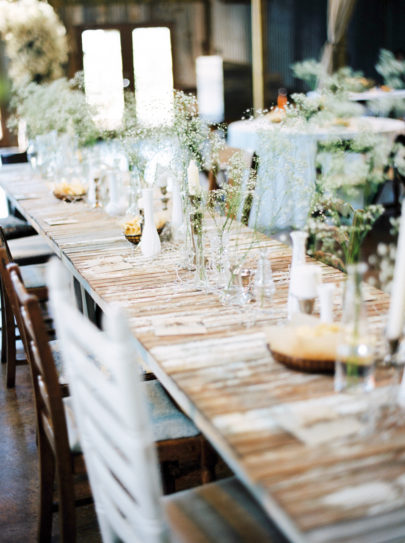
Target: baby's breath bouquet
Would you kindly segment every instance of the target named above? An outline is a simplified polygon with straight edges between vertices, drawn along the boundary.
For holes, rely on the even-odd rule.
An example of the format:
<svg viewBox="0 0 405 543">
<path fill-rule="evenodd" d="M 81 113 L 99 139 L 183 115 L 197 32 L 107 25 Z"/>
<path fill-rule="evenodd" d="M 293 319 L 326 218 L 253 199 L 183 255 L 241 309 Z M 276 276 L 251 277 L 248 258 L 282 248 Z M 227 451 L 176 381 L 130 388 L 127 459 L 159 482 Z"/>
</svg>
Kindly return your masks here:
<svg viewBox="0 0 405 543">
<path fill-rule="evenodd" d="M 235 219 L 239 219 L 243 224 L 247 222 L 247 215 L 255 185 L 252 173 L 247 166 L 242 153 L 237 152 L 230 158 L 226 169 L 228 182 L 226 182 L 219 188 L 209 192 L 208 201 L 208 209 L 218 229 L 224 231 L 229 231 Z"/>
<path fill-rule="evenodd" d="M 351 68 L 347 66 L 341 68 L 331 75 L 327 73 L 324 66 L 319 62 L 313 59 L 309 59 L 295 63 L 291 67 L 295 77 L 304 81 L 312 91 L 321 86 L 323 90 L 329 91 L 333 93 L 350 92 L 361 92 L 372 86 L 373 82 L 365 77 L 361 71 L 355 71 Z"/>
<path fill-rule="evenodd" d="M 336 137 L 318 142 L 317 167 L 317 185 L 311 212 L 311 216 L 307 224 L 314 256 L 345 270 L 348 264 L 357 262 L 360 257 L 361 247 L 365 237 L 383 211 L 383 206 L 373 204 L 378 189 L 385 178 L 385 169 L 389 155 L 389 147 L 386 140 L 377 135 L 362 133 L 354 137 L 345 139 Z"/>
<path fill-rule="evenodd" d="M 198 105 L 197 98 L 193 95 L 185 93 L 181 91 L 174 91 L 174 121 L 170 130 L 176 142 L 179 151 L 178 156 L 182 157 L 184 169 L 187 167 L 190 159 L 195 160 L 200 169 L 209 170 L 216 164 L 219 149 L 223 146 L 223 142 L 216 132 L 211 130 L 209 124 L 200 117 L 198 113 Z"/>
<path fill-rule="evenodd" d="M 361 105 L 349 100 L 349 95 L 345 90 L 338 93 L 323 89 L 314 95 L 308 96 L 302 93 L 295 93 L 291 95 L 292 105 L 286 108 L 287 119 L 301 118 L 310 123 L 308 130 L 312 127 L 316 128 L 326 123 L 332 123 L 336 122 L 340 119 L 344 120 L 362 115 L 364 110 Z"/>
<path fill-rule="evenodd" d="M 84 146 L 94 143 L 101 134 L 94 123 L 92 112 L 86 101 L 85 94 L 78 86 L 80 75 L 70 80 L 63 78 L 47 83 L 39 84 L 31 82 L 21 87 L 15 88 L 10 106 L 14 113 L 10 120 L 10 129 L 16 129 L 19 119 L 24 119 L 27 127 L 28 137 L 32 138 L 55 131 L 59 134 L 72 133 L 77 137 L 79 145 Z"/>
<path fill-rule="evenodd" d="M 375 67 L 376 71 L 384 78 L 384 84 L 393 89 L 401 89 L 405 88 L 405 60 L 397 60 L 392 52 L 385 49 L 381 49 L 379 55 L 379 60 Z"/>
<path fill-rule="evenodd" d="M 247 164 L 242 152 L 235 152 L 228 161 L 226 176 L 227 180 L 217 189 L 210 191 L 208 195 L 207 208 L 214 227 L 211 238 L 212 264 L 217 287 L 227 287 L 233 279 L 235 273 L 239 273 L 240 269 L 250 250 L 255 245 L 255 236 L 252 236 L 249 247 L 240 246 L 240 235 L 243 223 L 247 223 L 251 203 L 255 186 L 254 174 Z"/>
<path fill-rule="evenodd" d="M 312 211 L 312 215 L 307 224 L 307 229 L 310 236 L 309 253 L 321 260 L 344 271 L 346 270 L 348 265 L 359 261 L 361 254 L 361 248 L 363 241 L 377 219 L 383 212 L 383 205 L 370 205 L 362 209 L 356 209 L 349 203 L 332 196 L 327 197 L 318 195 Z"/>
<path fill-rule="evenodd" d="M 6 53 L 10 60 L 9 75 L 15 86 L 21 86 L 32 80 L 38 83 L 48 82 L 63 76 L 63 66 L 67 61 L 68 49 L 65 29 L 51 5 L 44 1 L 32 0 L 20 0 L 16 1 L 0 0 L 0 33 L 6 45 Z"/>
</svg>

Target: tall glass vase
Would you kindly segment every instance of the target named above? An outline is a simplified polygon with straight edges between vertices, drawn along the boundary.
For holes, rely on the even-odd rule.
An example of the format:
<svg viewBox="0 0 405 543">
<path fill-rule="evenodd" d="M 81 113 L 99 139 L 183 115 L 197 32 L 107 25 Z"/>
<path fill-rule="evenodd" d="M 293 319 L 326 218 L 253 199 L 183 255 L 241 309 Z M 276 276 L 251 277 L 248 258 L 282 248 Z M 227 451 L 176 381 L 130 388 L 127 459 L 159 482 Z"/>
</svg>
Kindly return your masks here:
<svg viewBox="0 0 405 543">
<path fill-rule="evenodd" d="M 146 257 L 152 257 L 158 255 L 161 250 L 161 245 L 159 236 L 155 225 L 153 213 L 153 189 L 147 188 L 142 190 L 142 196 L 144 208 L 144 223 L 140 246 L 142 253 Z"/>
<path fill-rule="evenodd" d="M 190 215 L 190 222 L 191 228 L 195 270 L 195 284 L 198 289 L 203 290 L 207 289 L 207 277 L 204 246 L 203 231 L 203 216 L 202 212 L 198 210 L 194 210 Z"/>
<path fill-rule="evenodd" d="M 342 330 L 338 348 L 335 375 L 335 391 L 366 392 L 374 388 L 374 351 L 367 327 L 367 321 L 362 289 L 362 279 L 367 267 L 363 263 L 348 266 L 348 275 L 345 290 L 342 320 Z"/>
<path fill-rule="evenodd" d="M 290 234 L 293 244 L 292 255 L 292 259 L 290 271 L 290 284 L 288 296 L 288 318 L 291 319 L 294 314 L 299 312 L 299 308 L 298 301 L 291 291 L 291 287 L 292 279 L 294 273 L 297 266 L 305 263 L 305 256 L 306 242 L 308 235 L 306 232 L 300 231 L 295 231 Z"/>
<path fill-rule="evenodd" d="M 229 232 L 225 231 L 222 229 L 218 229 L 213 232 L 210 238 L 211 252 L 211 268 L 213 272 L 213 279 L 216 287 L 220 289 L 226 287 L 228 282 L 228 273 L 229 267 L 228 256 L 229 236 Z"/>
</svg>

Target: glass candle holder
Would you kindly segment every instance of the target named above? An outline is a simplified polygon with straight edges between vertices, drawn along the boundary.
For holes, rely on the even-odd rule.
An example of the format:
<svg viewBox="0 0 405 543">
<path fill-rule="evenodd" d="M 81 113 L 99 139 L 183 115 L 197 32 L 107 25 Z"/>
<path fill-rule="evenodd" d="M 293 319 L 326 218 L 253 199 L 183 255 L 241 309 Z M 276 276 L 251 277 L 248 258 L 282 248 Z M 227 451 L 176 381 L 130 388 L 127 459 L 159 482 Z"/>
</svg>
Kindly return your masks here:
<svg viewBox="0 0 405 543">
<path fill-rule="evenodd" d="M 364 263 L 349 266 L 344 299 L 342 321 L 342 330 L 337 352 L 337 356 L 335 372 L 335 390 L 339 392 L 343 391 L 352 392 L 368 392 L 374 388 L 374 347 L 367 328 L 367 321 L 362 289 L 362 278 L 367 268 Z"/>
</svg>

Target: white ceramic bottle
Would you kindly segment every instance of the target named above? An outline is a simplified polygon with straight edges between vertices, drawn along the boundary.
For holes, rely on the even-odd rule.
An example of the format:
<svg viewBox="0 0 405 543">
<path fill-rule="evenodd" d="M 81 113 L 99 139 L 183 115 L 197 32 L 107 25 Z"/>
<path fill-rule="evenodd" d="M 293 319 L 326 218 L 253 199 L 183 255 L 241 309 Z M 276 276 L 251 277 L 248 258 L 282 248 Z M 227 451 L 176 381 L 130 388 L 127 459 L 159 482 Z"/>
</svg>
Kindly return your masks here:
<svg viewBox="0 0 405 543">
<path fill-rule="evenodd" d="M 161 245 L 159 236 L 154 222 L 153 209 L 153 188 L 147 188 L 142 190 L 142 195 L 144 210 L 144 223 L 140 246 L 142 253 L 145 257 L 152 257 L 158 255 L 161 250 Z"/>
</svg>

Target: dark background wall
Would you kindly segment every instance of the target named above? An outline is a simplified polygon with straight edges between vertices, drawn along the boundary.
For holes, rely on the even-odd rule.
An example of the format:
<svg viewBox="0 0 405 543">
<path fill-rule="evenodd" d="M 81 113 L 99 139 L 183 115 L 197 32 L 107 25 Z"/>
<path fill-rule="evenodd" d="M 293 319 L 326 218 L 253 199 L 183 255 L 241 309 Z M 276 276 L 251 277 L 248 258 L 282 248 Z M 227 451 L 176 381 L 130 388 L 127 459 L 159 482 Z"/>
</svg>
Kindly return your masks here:
<svg viewBox="0 0 405 543">
<path fill-rule="evenodd" d="M 301 83 L 293 78 L 290 68 L 290 63 L 310 58 L 319 59 L 322 47 L 326 39 L 327 13 L 327 0 L 268 0 L 267 18 L 268 28 L 268 72 L 279 74 L 282 85 L 295 90 L 302 90 Z M 380 48 L 392 50 L 405 49 L 405 0 L 358 0 L 349 27 L 347 39 L 348 64 L 356 70 L 362 70 L 366 76 L 378 79 L 378 75 L 374 69 Z"/>
</svg>

